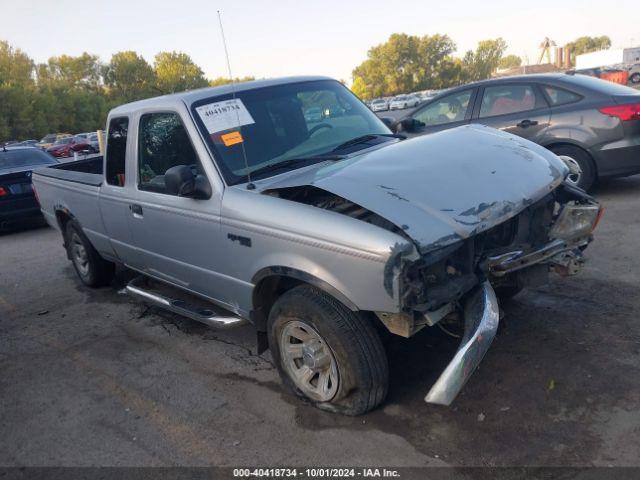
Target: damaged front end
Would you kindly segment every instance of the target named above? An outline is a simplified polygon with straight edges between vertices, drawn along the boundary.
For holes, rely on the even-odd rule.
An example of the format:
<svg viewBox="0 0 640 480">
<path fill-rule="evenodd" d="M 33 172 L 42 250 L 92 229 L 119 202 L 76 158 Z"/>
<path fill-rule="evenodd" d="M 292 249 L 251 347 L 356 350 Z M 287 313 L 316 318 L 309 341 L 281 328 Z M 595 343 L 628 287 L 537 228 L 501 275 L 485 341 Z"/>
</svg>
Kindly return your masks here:
<svg viewBox="0 0 640 480">
<path fill-rule="evenodd" d="M 511 218 L 487 230 L 445 247 L 420 253 L 419 258 L 397 256 L 392 260 L 402 313 L 392 314 L 378 313 L 378 317 L 393 333 L 409 337 L 425 326 L 449 321 L 463 324 L 464 331 L 460 345 L 454 357 L 425 398 L 427 402 L 447 405 L 451 403 L 477 366 L 494 338 L 498 324 L 498 304 L 496 298 L 505 292 L 517 292 L 521 287 L 545 284 L 550 270 L 565 276 L 577 273 L 583 264 L 582 252 L 592 239 L 592 232 L 601 217 L 602 209 L 592 198 L 579 189 L 563 184 L 552 192 Z"/>
</svg>

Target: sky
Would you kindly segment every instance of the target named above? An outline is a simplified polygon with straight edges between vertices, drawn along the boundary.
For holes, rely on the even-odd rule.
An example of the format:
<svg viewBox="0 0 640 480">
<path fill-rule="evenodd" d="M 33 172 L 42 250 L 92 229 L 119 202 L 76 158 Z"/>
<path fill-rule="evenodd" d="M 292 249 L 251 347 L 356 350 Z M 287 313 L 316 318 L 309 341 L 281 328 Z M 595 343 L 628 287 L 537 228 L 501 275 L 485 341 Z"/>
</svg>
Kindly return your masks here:
<svg viewBox="0 0 640 480">
<path fill-rule="evenodd" d="M 369 0 L 208 0 L 183 0 L 168 2 L 160 0 L 112 0 L 93 2 L 85 0 L 0 0 L 0 10 L 3 14 L 0 38 L 21 49 L 39 63 L 59 54 L 78 55 L 85 51 L 98 55 L 106 63 L 116 51 L 135 50 L 151 63 L 156 52 L 177 50 L 187 53 L 203 70 L 208 78 L 228 75 L 216 10 L 221 11 L 233 76 L 271 77 L 313 74 L 325 75 L 350 82 L 352 69 L 366 59 L 368 48 L 386 41 L 391 33 L 405 33 L 414 35 L 447 34 L 457 43 L 459 57 L 480 40 L 502 36 L 509 46 L 508 51 L 536 64 L 539 44 L 547 36 L 560 45 L 584 35 L 609 35 L 615 48 L 640 44 L 637 0 L 540 0 L 520 2 L 509 0 L 458 0 L 453 2 Z"/>
</svg>

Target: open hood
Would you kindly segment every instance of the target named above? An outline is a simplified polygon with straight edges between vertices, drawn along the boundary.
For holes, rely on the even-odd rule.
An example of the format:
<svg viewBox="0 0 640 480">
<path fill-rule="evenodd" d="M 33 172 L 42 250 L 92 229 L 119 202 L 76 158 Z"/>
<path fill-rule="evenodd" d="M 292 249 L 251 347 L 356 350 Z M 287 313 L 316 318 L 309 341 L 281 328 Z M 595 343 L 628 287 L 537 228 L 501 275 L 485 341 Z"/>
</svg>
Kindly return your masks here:
<svg viewBox="0 0 640 480">
<path fill-rule="evenodd" d="M 304 169 L 257 182 L 260 190 L 266 190 L 311 185 L 352 201 L 388 220 L 405 231 L 423 252 L 444 246 L 479 233 L 512 217 L 557 187 L 564 179 L 568 171 L 563 162 L 543 147 L 518 137 L 488 127 L 472 125 L 460 127 L 399 142 L 337 162 Z"/>
</svg>

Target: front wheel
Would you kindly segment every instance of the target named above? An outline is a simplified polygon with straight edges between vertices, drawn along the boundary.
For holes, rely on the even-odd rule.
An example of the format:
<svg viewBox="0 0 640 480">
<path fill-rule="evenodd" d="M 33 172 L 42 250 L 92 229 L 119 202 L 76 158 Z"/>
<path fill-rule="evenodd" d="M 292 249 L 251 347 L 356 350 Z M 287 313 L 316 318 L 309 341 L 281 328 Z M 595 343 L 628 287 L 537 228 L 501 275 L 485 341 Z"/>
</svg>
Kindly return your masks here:
<svg viewBox="0 0 640 480">
<path fill-rule="evenodd" d="M 360 313 L 351 311 L 329 295 L 311 286 L 299 286 L 283 294 L 276 302 L 270 312 L 268 322 L 269 345 L 277 367 L 285 385 L 297 395 L 312 401 L 318 408 L 350 415 L 358 415 L 373 409 L 384 400 L 388 387 L 388 367 L 386 353 L 373 324 Z"/>
<path fill-rule="evenodd" d="M 567 182 L 584 190 L 587 191 L 593 186 L 597 178 L 597 174 L 595 166 L 589 154 L 580 148 L 570 145 L 558 145 L 549 149 L 558 156 L 569 168 L 570 172 L 567 178 Z"/>
<path fill-rule="evenodd" d="M 631 75 L 630 78 L 631 83 L 636 84 L 640 83 L 640 73 L 636 72 Z"/>
<path fill-rule="evenodd" d="M 70 258 L 78 276 L 85 285 L 92 287 L 98 287 L 108 285 L 111 281 L 113 277 L 115 269 L 115 265 L 111 262 L 104 260 L 91 244 L 77 221 L 71 220 L 67 222 L 65 230 L 65 243 L 69 258 Z"/>
</svg>

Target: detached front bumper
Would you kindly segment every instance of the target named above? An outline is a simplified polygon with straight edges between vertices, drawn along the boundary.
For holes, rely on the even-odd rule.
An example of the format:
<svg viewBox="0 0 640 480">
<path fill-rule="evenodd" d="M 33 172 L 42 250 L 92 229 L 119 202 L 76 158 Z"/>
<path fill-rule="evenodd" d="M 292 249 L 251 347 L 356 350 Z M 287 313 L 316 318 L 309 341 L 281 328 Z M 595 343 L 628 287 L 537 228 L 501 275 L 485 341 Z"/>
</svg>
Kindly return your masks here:
<svg viewBox="0 0 640 480">
<path fill-rule="evenodd" d="M 464 310 L 465 328 L 464 334 L 459 347 L 454 357 L 425 397 L 427 403 L 450 405 L 477 367 L 491 344 L 496 334 L 499 321 L 499 308 L 495 293 L 489 282 L 485 281 L 477 290 L 468 297 Z"/>
<path fill-rule="evenodd" d="M 602 213 L 601 207 L 595 201 L 579 204 L 574 202 L 568 203 L 563 206 L 549 232 L 549 242 L 533 250 L 514 250 L 487 258 L 479 265 L 486 277 L 495 279 L 539 264 L 546 264 L 562 275 L 577 274 L 582 264 L 582 249 L 592 240 L 591 233 L 596 226 Z M 457 352 L 426 396 L 425 402 L 446 405 L 450 405 L 478 365 L 495 337 L 499 321 L 499 308 L 495 293 L 489 281 L 485 280 L 482 284 L 469 294 L 464 305 L 464 334 Z"/>
</svg>

